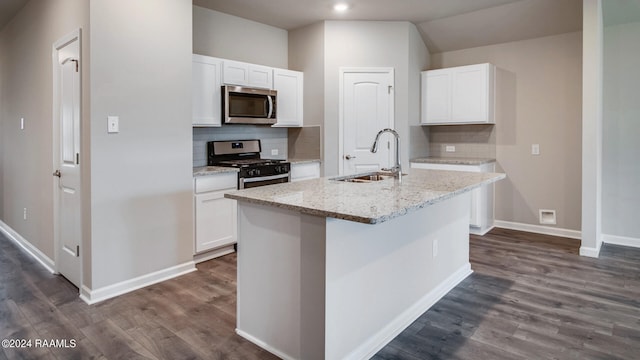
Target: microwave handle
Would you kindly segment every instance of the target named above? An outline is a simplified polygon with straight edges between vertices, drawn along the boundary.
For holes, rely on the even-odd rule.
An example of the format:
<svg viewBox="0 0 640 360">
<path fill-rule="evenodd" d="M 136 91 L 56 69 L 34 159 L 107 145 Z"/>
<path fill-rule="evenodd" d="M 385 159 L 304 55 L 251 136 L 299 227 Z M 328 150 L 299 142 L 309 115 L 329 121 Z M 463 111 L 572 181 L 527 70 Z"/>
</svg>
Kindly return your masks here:
<svg viewBox="0 0 640 360">
<path fill-rule="evenodd" d="M 268 110 L 267 118 L 271 118 L 273 111 L 273 100 L 272 96 L 269 95 L 267 96 L 269 109 Z"/>
</svg>

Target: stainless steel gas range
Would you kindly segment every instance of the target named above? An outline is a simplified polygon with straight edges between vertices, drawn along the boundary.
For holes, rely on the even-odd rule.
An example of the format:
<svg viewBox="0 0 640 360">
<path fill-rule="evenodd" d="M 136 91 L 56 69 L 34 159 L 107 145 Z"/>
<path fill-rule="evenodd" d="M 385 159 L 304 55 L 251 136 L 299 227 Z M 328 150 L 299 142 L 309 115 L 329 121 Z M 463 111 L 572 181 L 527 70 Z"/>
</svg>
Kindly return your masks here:
<svg viewBox="0 0 640 360">
<path fill-rule="evenodd" d="M 273 184 L 288 182 L 290 181 L 290 163 L 284 160 L 266 159 L 262 159 L 260 155 L 261 149 L 261 144 L 260 140 L 236 140 L 232 141 L 214 141 L 208 142 L 208 166 L 219 166 L 234 167 L 239 169 L 238 178 L 238 189 L 248 188 Z"/>
</svg>

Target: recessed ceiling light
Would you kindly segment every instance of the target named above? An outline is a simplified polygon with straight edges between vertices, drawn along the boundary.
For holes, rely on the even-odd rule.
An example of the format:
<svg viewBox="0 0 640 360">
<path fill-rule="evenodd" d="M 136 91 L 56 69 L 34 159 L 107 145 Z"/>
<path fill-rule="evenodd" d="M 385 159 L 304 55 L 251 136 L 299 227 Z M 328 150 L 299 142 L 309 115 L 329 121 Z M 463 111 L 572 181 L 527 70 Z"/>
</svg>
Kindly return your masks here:
<svg viewBox="0 0 640 360">
<path fill-rule="evenodd" d="M 346 3 L 338 3 L 334 5 L 333 9 L 338 12 L 344 12 L 348 10 L 349 9 L 349 5 Z"/>
</svg>

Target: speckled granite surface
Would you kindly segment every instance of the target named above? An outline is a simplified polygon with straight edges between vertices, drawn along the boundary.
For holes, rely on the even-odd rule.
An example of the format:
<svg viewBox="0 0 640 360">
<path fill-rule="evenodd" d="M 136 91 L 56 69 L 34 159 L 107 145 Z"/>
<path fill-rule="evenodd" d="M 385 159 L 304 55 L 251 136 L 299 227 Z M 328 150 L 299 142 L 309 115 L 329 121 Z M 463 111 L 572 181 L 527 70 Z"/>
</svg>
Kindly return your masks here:
<svg viewBox="0 0 640 360">
<path fill-rule="evenodd" d="M 398 184 L 397 179 L 390 179 L 367 183 L 354 183 L 337 181 L 325 178 L 252 188 L 224 194 L 228 198 L 287 209 L 316 216 L 329 217 L 370 224 L 380 223 L 471 190 L 482 185 L 494 182 L 506 177 L 506 174 L 412 169 L 411 174 L 403 176 L 402 184 Z"/>
<path fill-rule="evenodd" d="M 230 172 L 235 172 L 235 173 L 239 172 L 239 169 L 230 167 L 209 166 L 205 166 L 203 167 L 197 167 L 193 168 L 193 175 L 194 177 L 201 176 L 214 175 L 214 174 Z"/>
<path fill-rule="evenodd" d="M 456 158 L 434 157 L 426 157 L 424 158 L 419 158 L 411 159 L 410 162 L 421 163 L 444 164 L 467 165 L 480 165 L 495 162 L 495 159 L 487 158 Z"/>
</svg>

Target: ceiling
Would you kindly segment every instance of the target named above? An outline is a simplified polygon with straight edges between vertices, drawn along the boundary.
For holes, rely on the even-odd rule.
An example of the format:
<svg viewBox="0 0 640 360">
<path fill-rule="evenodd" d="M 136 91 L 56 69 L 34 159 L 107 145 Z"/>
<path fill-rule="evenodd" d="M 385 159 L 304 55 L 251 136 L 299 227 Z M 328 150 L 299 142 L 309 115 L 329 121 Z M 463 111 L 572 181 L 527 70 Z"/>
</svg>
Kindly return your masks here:
<svg viewBox="0 0 640 360">
<path fill-rule="evenodd" d="M 4 27 L 18 12 L 29 0 L 0 0 L 0 30 L 4 28 Z"/>
<path fill-rule="evenodd" d="M 335 0 L 193 0 L 193 4 L 287 30 L 291 30 L 323 20 L 376 20 L 409 21 L 416 25 L 431 53 L 461 49 L 546 36 L 582 30 L 582 0 L 381 0 L 345 0 L 350 6 L 350 10 L 344 14 L 336 14 L 332 9 Z M 29 0 L 0 0 L 0 29 L 2 29 Z M 622 2 L 631 2 L 636 8 L 638 0 L 616 0 Z"/>
<path fill-rule="evenodd" d="M 350 10 L 345 14 L 337 14 L 331 9 L 336 0 L 193 0 L 193 4 L 280 28 L 290 30 L 322 20 L 388 20 L 409 21 L 416 24 L 431 53 L 435 53 L 559 34 L 582 30 L 582 0 L 387 0 L 344 0 L 350 4 Z"/>
</svg>

